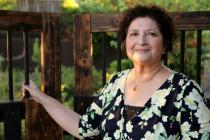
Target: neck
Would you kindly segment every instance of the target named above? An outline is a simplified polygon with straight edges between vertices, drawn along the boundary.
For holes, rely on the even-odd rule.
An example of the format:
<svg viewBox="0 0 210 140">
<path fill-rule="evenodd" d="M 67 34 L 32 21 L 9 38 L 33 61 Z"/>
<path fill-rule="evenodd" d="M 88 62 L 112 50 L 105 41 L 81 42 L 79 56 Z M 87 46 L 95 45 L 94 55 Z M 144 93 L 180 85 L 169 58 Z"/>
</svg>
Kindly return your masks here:
<svg viewBox="0 0 210 140">
<path fill-rule="evenodd" d="M 133 79 L 132 77 L 133 80 L 138 80 L 136 79 L 144 81 L 148 81 L 154 78 L 163 68 L 162 64 L 156 64 L 158 65 L 154 65 L 151 67 L 142 66 L 134 67 L 132 73 L 133 77 L 132 75 Z"/>
</svg>

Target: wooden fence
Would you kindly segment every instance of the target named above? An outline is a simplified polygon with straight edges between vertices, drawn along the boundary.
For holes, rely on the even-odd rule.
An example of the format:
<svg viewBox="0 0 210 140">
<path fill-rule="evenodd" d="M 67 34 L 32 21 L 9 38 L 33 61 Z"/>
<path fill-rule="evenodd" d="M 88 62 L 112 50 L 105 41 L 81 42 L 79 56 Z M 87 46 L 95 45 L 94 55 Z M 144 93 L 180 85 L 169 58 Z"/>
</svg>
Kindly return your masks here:
<svg viewBox="0 0 210 140">
<path fill-rule="evenodd" d="M 17 30 L 23 32 L 23 36 L 25 52 L 25 79 L 28 83 L 28 66 L 29 68 L 28 59 L 28 55 L 27 51 L 29 46 L 27 44 L 28 32 L 40 32 L 42 40 L 41 54 L 42 60 L 41 62 L 42 90 L 49 95 L 61 101 L 60 86 L 61 81 L 60 76 L 60 25 L 59 16 L 54 14 L 27 13 L 19 12 L 0 11 L 0 30 L 7 32 L 8 64 L 9 78 L 8 82 L 9 88 L 9 92 L 8 94 L 10 101 L 2 103 L 0 103 L 0 114 L 0 122 L 4 121 L 5 139 L 7 140 L 14 139 L 18 140 L 21 136 L 21 125 L 20 121 L 25 117 L 26 127 L 26 135 L 25 139 L 30 140 L 47 139 L 54 140 L 63 139 L 63 133 L 61 128 L 56 125 L 54 121 L 50 118 L 41 106 L 30 100 L 26 100 L 23 102 L 17 101 L 13 101 L 12 61 L 11 56 L 12 52 L 11 33 Z M 73 40 L 74 54 L 75 80 L 75 112 L 83 113 L 94 97 L 92 97 L 93 90 L 92 87 L 92 67 L 93 63 L 92 54 L 93 47 L 92 40 L 92 34 L 97 33 L 102 33 L 102 46 L 103 54 L 101 58 L 103 62 L 102 75 L 103 80 L 102 85 L 104 85 L 106 81 L 106 77 L 107 59 L 109 56 L 106 52 L 107 47 L 106 43 L 105 32 L 116 32 L 117 35 L 119 23 L 121 19 L 121 14 L 79 14 L 74 16 Z M 185 67 L 185 45 L 187 41 L 185 38 L 186 32 L 194 30 L 197 32 L 196 61 L 196 79 L 198 83 L 200 83 L 201 75 L 201 64 L 202 32 L 205 30 L 210 30 L 210 12 L 189 12 L 185 13 L 174 13 L 172 14 L 176 22 L 176 28 L 177 32 L 180 32 L 180 62 L 181 66 L 180 71 L 184 73 Z M 122 56 L 120 38 L 117 38 L 117 46 L 118 50 L 116 54 L 118 63 L 117 70 L 121 71 L 121 62 Z M 167 56 L 164 61 L 167 66 Z"/>
<path fill-rule="evenodd" d="M 8 77 L 9 101 L 0 103 L 0 122 L 4 121 L 4 132 L 5 140 L 16 140 L 21 139 L 21 119 L 25 118 L 25 139 L 29 140 L 48 139 L 53 140 L 57 140 L 62 139 L 63 135 L 62 129 L 53 121 L 42 107 L 37 103 L 29 99 L 22 101 L 13 101 L 13 76 L 12 69 L 13 71 L 12 56 L 12 47 L 16 45 L 12 43 L 12 33 L 16 31 L 21 31 L 23 34 L 23 38 L 25 53 L 25 59 L 24 64 L 25 68 L 25 80 L 27 84 L 29 81 L 29 57 L 28 48 L 33 46 L 28 46 L 28 32 L 37 32 L 41 34 L 41 68 L 42 90 L 47 94 L 59 100 L 61 99 L 60 91 L 61 91 L 60 87 L 61 83 L 60 74 L 60 23 L 59 16 L 55 14 L 28 13 L 20 12 L 4 11 L 0 11 L 0 30 L 6 32 L 7 36 L 7 53 Z"/>
</svg>

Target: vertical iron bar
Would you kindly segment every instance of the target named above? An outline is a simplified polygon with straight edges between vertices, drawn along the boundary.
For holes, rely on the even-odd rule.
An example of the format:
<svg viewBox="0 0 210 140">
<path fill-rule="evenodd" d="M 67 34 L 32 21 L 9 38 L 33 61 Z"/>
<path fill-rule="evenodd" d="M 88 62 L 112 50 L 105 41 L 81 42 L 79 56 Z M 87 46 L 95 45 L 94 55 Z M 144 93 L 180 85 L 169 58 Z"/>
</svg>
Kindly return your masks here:
<svg viewBox="0 0 210 140">
<path fill-rule="evenodd" d="M 8 81 L 9 97 L 10 101 L 13 101 L 14 100 L 13 93 L 13 79 L 12 68 L 13 70 L 12 61 L 12 33 L 11 31 L 7 31 L 7 53 L 8 69 L 8 75 L 9 79 Z"/>
<path fill-rule="evenodd" d="M 202 51 L 201 53 L 202 38 L 202 32 L 203 31 L 199 30 L 197 32 L 197 53 L 196 62 L 197 60 L 196 67 L 196 80 L 198 83 L 199 85 L 201 82 L 201 55 Z"/>
<path fill-rule="evenodd" d="M 117 47 L 118 51 L 116 52 L 118 52 L 117 65 L 117 71 L 121 71 L 121 61 L 122 57 L 121 44 L 122 39 L 120 37 L 119 32 L 117 32 Z"/>
<path fill-rule="evenodd" d="M 25 84 L 28 85 L 29 85 L 29 59 L 28 44 L 28 31 L 23 31 L 23 36 L 24 50 L 24 54 L 25 52 L 24 57 L 24 64 L 25 78 Z M 28 91 L 26 91 L 25 95 L 25 99 L 26 98 L 30 97 L 30 93 L 29 95 Z"/>
<path fill-rule="evenodd" d="M 102 34 L 102 57 L 103 61 L 102 72 L 102 85 L 103 87 L 106 83 L 106 64 L 107 66 L 106 62 L 107 64 L 106 59 L 107 52 L 106 49 L 106 43 L 105 45 L 106 40 L 106 36 L 104 32 Z"/>
<path fill-rule="evenodd" d="M 184 73 L 184 65 L 185 51 L 185 31 L 181 31 L 181 36 L 180 40 L 181 38 L 180 43 L 181 41 L 180 50 L 180 72 Z"/>
<path fill-rule="evenodd" d="M 166 48 L 164 56 L 164 65 L 167 66 L 168 66 L 168 50 Z"/>
</svg>

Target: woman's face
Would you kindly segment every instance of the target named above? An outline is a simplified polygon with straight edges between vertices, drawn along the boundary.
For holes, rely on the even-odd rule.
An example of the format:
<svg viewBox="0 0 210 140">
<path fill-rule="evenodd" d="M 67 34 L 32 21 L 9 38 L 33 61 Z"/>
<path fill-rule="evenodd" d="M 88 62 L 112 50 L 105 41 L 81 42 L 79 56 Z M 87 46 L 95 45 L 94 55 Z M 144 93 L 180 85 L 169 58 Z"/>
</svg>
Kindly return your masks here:
<svg viewBox="0 0 210 140">
<path fill-rule="evenodd" d="M 135 19 L 131 22 L 131 23 L 128 29 L 125 45 L 126 45 L 126 51 L 128 58 L 132 60 L 134 64 L 151 64 L 160 63 L 161 61 L 161 57 L 163 53 L 163 39 L 162 34 L 161 34 L 157 24 L 154 20 L 148 17 L 140 17 Z"/>
</svg>

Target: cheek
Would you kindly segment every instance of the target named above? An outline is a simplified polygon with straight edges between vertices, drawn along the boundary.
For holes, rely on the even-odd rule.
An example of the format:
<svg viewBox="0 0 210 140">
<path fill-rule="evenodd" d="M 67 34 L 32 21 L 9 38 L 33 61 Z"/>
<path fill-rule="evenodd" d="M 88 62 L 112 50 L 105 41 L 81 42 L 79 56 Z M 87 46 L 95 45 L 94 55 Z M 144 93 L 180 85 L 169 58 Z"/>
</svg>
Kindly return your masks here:
<svg viewBox="0 0 210 140">
<path fill-rule="evenodd" d="M 130 51 L 132 49 L 133 43 L 132 42 L 126 41 L 125 46 L 126 51 Z"/>
<path fill-rule="evenodd" d="M 126 42 L 125 45 L 125 50 L 126 54 L 129 59 L 132 59 L 133 52 L 132 47 L 133 45 L 130 43 Z"/>
<path fill-rule="evenodd" d="M 157 45 L 154 46 L 154 50 L 156 54 L 162 56 L 162 55 L 164 51 L 164 47 L 162 42 L 156 42 Z"/>
<path fill-rule="evenodd" d="M 131 52 L 131 47 L 132 49 L 131 45 L 132 46 L 130 43 L 126 42 L 125 45 L 125 50 L 127 55 L 129 55 Z"/>
</svg>

